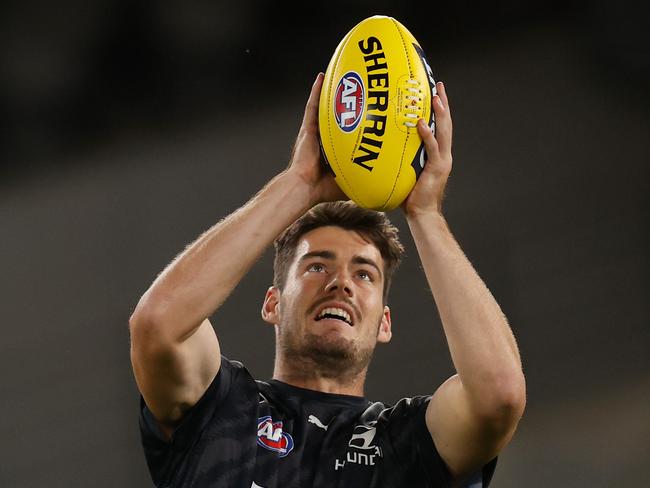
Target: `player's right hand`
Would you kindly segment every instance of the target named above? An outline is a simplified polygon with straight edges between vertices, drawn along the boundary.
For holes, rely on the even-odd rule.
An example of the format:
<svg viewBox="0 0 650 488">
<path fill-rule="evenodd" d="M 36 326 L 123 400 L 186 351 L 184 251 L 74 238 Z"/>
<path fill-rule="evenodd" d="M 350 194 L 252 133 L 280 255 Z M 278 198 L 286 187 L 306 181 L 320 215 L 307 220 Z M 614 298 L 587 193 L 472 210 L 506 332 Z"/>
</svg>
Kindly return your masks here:
<svg viewBox="0 0 650 488">
<path fill-rule="evenodd" d="M 303 120 L 294 146 L 290 163 L 287 172 L 293 173 L 299 177 L 299 181 L 303 181 L 308 188 L 314 204 L 325 201 L 348 200 L 347 196 L 342 192 L 336 183 L 333 176 L 321 160 L 321 152 L 318 137 L 319 132 L 318 121 L 318 113 L 319 101 L 324 74 L 319 73 L 312 87 L 310 95 L 306 105 Z"/>
</svg>

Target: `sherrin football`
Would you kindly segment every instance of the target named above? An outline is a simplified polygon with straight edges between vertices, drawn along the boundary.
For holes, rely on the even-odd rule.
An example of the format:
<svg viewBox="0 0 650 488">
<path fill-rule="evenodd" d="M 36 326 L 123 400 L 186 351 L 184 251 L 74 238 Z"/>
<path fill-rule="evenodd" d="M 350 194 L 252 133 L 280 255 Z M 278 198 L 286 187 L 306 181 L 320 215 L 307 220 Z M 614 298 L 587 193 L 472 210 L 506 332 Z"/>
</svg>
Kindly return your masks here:
<svg viewBox="0 0 650 488">
<path fill-rule="evenodd" d="M 431 107 L 431 99 L 436 90 L 432 71 L 418 42 L 402 24 L 393 18 L 385 16 L 374 16 L 360 22 L 345 36 L 336 49 L 325 74 L 319 105 L 319 127 L 321 144 L 326 161 L 335 175 L 335 180 L 346 195 L 360 206 L 383 211 L 397 207 L 409 194 L 425 164 L 426 154 L 416 126 L 419 117 L 425 119 L 434 131 L 435 124 Z"/>
</svg>

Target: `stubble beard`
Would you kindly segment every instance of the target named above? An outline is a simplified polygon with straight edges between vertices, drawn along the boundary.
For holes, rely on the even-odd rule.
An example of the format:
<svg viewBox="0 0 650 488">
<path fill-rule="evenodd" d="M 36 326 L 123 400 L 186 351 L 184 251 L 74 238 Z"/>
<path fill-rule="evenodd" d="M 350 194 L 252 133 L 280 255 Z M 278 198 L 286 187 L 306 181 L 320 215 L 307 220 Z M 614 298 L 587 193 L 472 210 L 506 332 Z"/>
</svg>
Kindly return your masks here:
<svg viewBox="0 0 650 488">
<path fill-rule="evenodd" d="M 291 364 L 293 370 L 297 372 L 301 371 L 308 375 L 314 374 L 326 378 L 337 378 L 341 379 L 354 377 L 366 369 L 371 361 L 374 350 L 374 344 L 363 347 L 351 340 L 341 336 L 333 337 L 329 334 L 319 335 L 308 331 L 302 339 L 297 331 L 298 327 L 296 323 L 282 325 L 278 338 L 280 351 L 283 356 L 284 363 Z"/>
</svg>

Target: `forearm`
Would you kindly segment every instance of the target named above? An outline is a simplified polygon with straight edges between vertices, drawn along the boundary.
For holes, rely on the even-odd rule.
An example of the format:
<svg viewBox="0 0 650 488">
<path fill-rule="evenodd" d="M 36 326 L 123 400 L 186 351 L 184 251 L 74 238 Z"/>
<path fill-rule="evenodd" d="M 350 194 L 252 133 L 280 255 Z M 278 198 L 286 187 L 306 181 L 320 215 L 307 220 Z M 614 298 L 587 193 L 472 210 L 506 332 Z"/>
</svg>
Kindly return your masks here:
<svg viewBox="0 0 650 488">
<path fill-rule="evenodd" d="M 451 233 L 443 217 L 435 212 L 406 217 L 412 233 L 433 295 L 440 315 L 454 365 L 464 388 L 473 404 L 479 406 L 490 405 L 492 398 L 497 404 L 513 396 L 523 395 L 523 376 L 519 354 L 513 334 L 499 306 L 464 254 Z"/>
<path fill-rule="evenodd" d="M 157 278 L 141 299 L 134 313 L 135 320 L 154 321 L 164 326 L 162 331 L 170 340 L 181 341 L 193 333 L 202 321 L 214 313 L 273 240 L 292 222 L 313 205 L 314 201 L 305 185 L 301 185 L 299 179 L 286 170 L 271 181 L 253 198 L 245 205 L 222 221 L 216 224 L 185 249 Z"/>
</svg>

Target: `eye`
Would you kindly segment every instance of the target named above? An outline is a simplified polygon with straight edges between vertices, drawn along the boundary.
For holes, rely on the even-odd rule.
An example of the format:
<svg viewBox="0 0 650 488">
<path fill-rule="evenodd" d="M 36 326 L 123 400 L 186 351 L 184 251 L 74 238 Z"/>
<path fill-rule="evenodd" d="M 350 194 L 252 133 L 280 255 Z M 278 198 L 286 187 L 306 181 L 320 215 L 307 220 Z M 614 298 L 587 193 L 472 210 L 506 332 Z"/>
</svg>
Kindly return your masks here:
<svg viewBox="0 0 650 488">
<path fill-rule="evenodd" d="M 372 274 L 365 270 L 360 270 L 357 274 L 362 280 L 371 281 L 371 282 L 374 281 L 374 276 L 373 278 Z"/>
<path fill-rule="evenodd" d="M 315 264 L 311 264 L 307 269 L 307 271 L 312 272 L 320 273 L 325 271 L 325 266 L 319 263 L 313 263 Z"/>
</svg>

